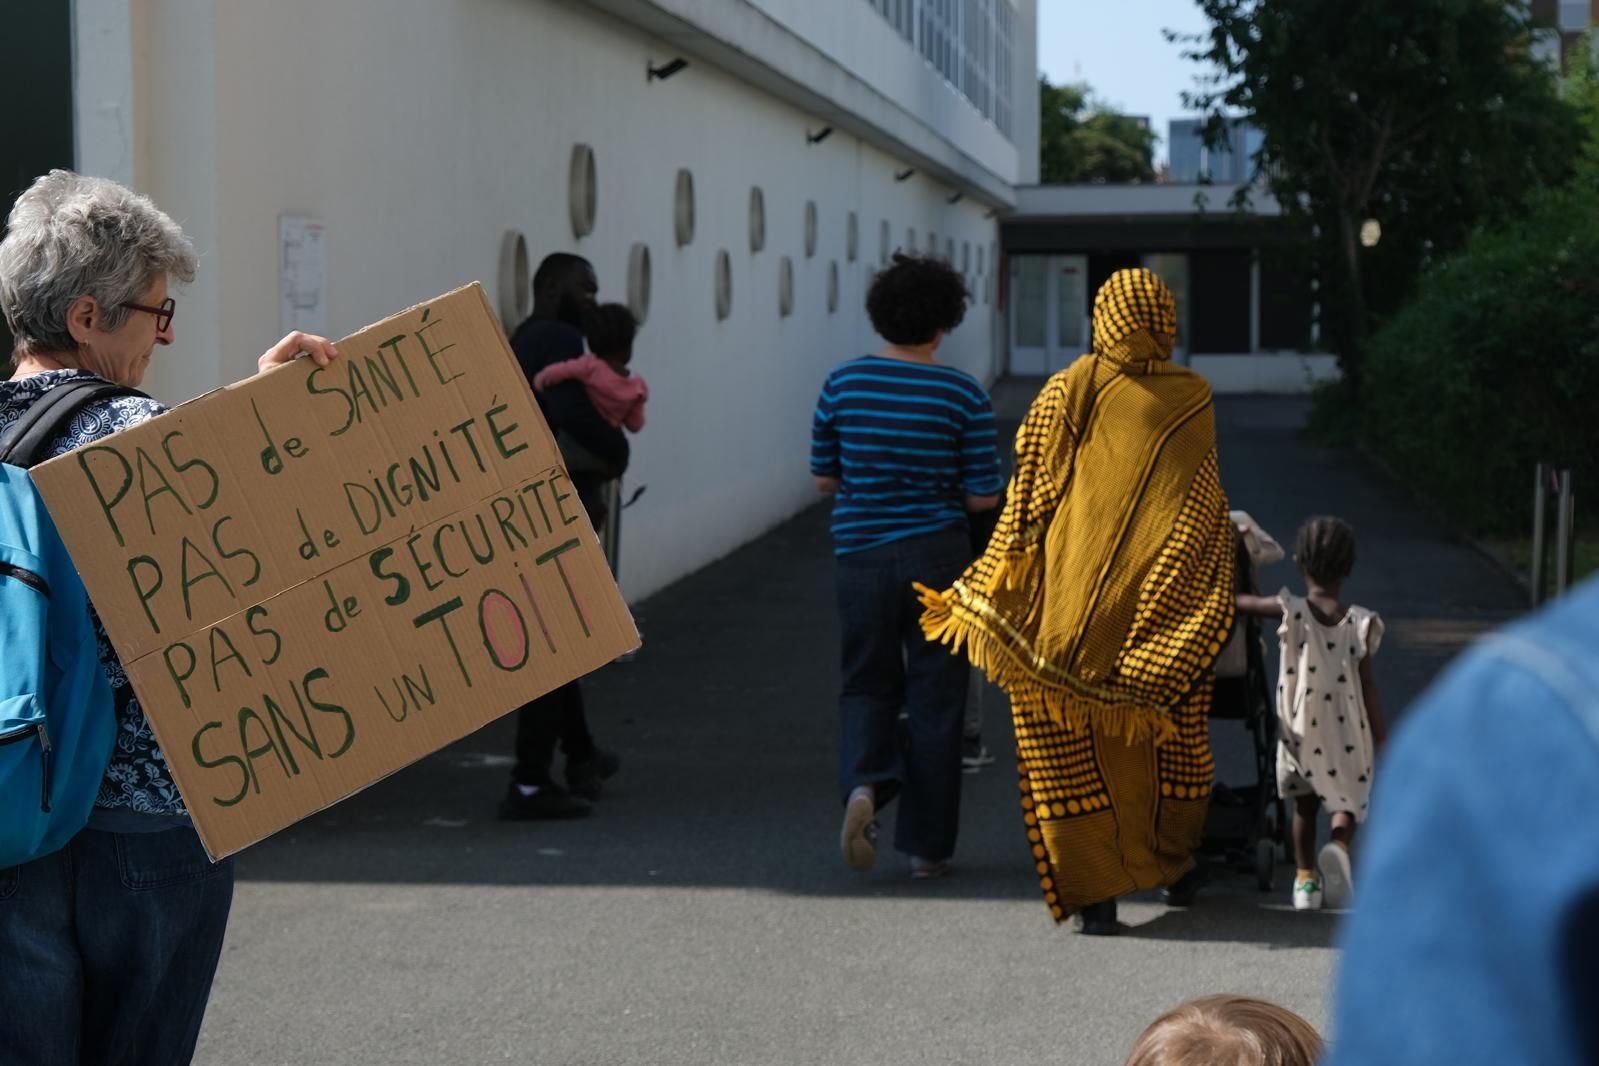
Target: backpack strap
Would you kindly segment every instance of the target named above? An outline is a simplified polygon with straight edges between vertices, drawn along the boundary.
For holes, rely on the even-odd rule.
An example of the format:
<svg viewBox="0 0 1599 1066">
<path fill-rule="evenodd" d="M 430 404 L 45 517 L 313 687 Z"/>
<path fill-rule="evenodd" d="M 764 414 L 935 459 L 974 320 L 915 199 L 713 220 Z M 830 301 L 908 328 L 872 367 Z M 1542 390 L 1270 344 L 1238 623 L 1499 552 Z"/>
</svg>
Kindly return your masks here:
<svg viewBox="0 0 1599 1066">
<path fill-rule="evenodd" d="M 148 397 L 139 390 L 94 378 L 74 378 L 52 388 L 39 397 L 19 419 L 0 434 L 0 462 L 24 468 L 38 464 L 45 451 L 74 416 L 90 404 L 99 400 L 123 396 Z"/>
</svg>

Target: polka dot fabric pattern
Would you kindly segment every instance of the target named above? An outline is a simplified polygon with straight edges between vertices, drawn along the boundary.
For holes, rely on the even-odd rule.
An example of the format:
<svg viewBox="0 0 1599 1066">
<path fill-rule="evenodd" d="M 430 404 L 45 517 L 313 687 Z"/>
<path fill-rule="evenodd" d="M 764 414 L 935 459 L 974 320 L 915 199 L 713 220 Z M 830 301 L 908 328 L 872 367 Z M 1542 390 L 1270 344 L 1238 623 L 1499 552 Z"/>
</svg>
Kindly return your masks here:
<svg viewBox="0 0 1599 1066">
<path fill-rule="evenodd" d="M 1172 738 L 1157 746 L 1151 739 L 1130 744 L 1119 738 L 1106 738 L 1103 749 L 1092 725 L 1066 732 L 1032 698 L 1013 703 L 1022 811 L 1034 867 L 1046 905 L 1057 923 L 1087 905 L 1169 883 L 1181 876 L 1202 835 L 1214 769 L 1207 739 L 1212 682 L 1207 678 L 1175 713 L 1177 728 Z"/>
<path fill-rule="evenodd" d="M 1219 480 L 1210 389 L 1203 379 L 1169 362 L 1176 310 L 1168 290 L 1148 271 L 1123 271 L 1102 288 L 1095 305 L 1096 350 L 1049 380 L 1034 401 L 1016 440 L 1015 472 L 989 549 L 947 590 L 922 589 L 924 633 L 968 657 L 1008 691 L 1015 721 L 1024 819 L 1044 898 L 1057 921 L 1090 904 L 1170 883 L 1183 873 L 1202 832 L 1213 773 L 1207 725 L 1211 694 L 1210 670 L 1232 628 L 1234 543 L 1227 502 Z"/>
<path fill-rule="evenodd" d="M 1135 362 L 1154 358 L 1169 359 L 1174 346 L 1177 323 L 1176 303 L 1173 294 L 1150 270 L 1140 269 L 1117 271 L 1101 288 L 1095 299 L 1093 322 L 1095 351 L 1120 362 Z"/>
</svg>

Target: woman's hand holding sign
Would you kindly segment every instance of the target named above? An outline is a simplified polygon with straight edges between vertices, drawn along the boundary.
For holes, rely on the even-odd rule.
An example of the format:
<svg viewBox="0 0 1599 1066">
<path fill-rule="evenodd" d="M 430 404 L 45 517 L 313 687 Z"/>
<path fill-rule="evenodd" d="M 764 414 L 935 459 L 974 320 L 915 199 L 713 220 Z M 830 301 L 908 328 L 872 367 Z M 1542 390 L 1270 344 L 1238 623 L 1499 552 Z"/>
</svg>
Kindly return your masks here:
<svg viewBox="0 0 1599 1066">
<path fill-rule="evenodd" d="M 338 357 L 339 353 L 334 343 L 323 337 L 294 330 L 260 357 L 258 361 L 258 372 L 264 372 L 277 366 L 289 364 L 303 354 L 320 366 L 325 367 Z"/>
</svg>

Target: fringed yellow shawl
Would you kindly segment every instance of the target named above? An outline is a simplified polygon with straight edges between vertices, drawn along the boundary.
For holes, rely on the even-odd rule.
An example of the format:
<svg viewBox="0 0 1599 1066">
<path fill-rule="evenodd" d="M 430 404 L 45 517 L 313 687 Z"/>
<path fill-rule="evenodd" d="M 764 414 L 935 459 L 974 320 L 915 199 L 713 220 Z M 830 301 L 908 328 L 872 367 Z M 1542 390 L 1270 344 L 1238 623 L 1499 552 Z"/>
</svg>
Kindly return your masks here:
<svg viewBox="0 0 1599 1066">
<path fill-rule="evenodd" d="M 1229 635 L 1234 613 L 1232 528 L 1218 476 L 1210 389 L 1202 378 L 1169 362 L 1175 331 L 1175 304 L 1168 290 L 1152 273 L 1139 269 L 1115 274 L 1096 298 L 1093 324 L 1097 351 L 1047 381 L 1017 436 L 1015 469 L 1001 517 L 985 554 L 947 591 L 921 589 L 926 636 L 963 651 L 1010 695 L 1021 746 L 1024 802 L 1046 893 L 1057 918 L 1082 905 L 1171 880 L 1197 844 L 1212 769 L 1204 728 L 1210 666 Z M 1077 892 L 1053 891 L 1056 840 L 1038 840 L 1037 818 L 1122 814 L 1140 817 L 1164 796 L 1200 801 L 1197 822 L 1190 811 L 1173 837 L 1135 842 L 1120 830 L 1104 840 L 1121 857 L 1078 856 L 1094 869 Z M 1121 747 L 1170 747 L 1162 758 L 1110 753 L 1100 740 L 1111 738 Z M 1119 783 L 1129 786 L 1137 798 L 1117 797 Z"/>
</svg>

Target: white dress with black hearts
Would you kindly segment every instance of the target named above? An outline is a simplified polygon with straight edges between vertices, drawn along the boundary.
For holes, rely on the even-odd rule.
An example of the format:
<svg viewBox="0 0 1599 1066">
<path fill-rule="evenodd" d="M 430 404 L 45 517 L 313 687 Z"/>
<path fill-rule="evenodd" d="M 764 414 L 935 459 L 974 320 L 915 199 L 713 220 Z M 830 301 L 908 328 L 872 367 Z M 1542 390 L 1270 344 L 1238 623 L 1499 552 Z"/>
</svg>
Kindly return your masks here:
<svg viewBox="0 0 1599 1066">
<path fill-rule="evenodd" d="M 1277 756 L 1277 778 L 1280 794 L 1286 798 L 1316 795 L 1330 813 L 1349 812 L 1359 821 L 1365 821 L 1371 788 L 1374 748 L 1359 676 L 1360 661 L 1378 651 L 1385 628 L 1378 614 L 1352 605 L 1338 623 L 1326 626 L 1315 617 L 1306 600 L 1283 590 L 1278 596 L 1284 611 L 1280 628 L 1281 656 L 1277 694 L 1280 734 Z"/>
</svg>

